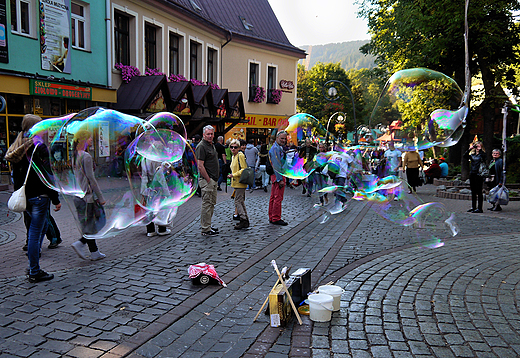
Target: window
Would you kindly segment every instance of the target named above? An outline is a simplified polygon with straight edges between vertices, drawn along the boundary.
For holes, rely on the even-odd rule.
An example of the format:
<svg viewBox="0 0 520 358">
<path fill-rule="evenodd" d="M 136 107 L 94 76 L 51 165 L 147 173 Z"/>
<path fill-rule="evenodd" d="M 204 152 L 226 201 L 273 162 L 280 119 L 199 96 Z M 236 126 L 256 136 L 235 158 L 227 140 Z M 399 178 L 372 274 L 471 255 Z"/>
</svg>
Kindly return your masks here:
<svg viewBox="0 0 520 358">
<path fill-rule="evenodd" d="M 157 68 L 157 28 L 147 23 L 145 25 L 145 67 L 148 68 L 153 69 Z"/>
<path fill-rule="evenodd" d="M 252 102 L 256 95 L 257 88 L 259 85 L 259 64 L 254 62 L 250 62 L 249 65 L 249 101 Z"/>
<path fill-rule="evenodd" d="M 213 49 L 209 48 L 208 49 L 208 53 L 207 74 L 207 82 L 210 83 L 215 83 L 217 78 L 216 79 L 217 58 L 217 51 Z"/>
<path fill-rule="evenodd" d="M 170 62 L 170 74 L 179 74 L 179 61 L 180 43 L 180 39 L 178 35 L 171 33 L 170 32 L 169 40 Z"/>
<path fill-rule="evenodd" d="M 268 66 L 268 70 L 267 76 L 268 74 L 267 81 L 267 103 L 274 103 L 273 98 L 272 92 L 276 89 L 276 70 L 277 68 L 273 66 Z"/>
<path fill-rule="evenodd" d="M 88 5 L 81 3 L 71 2 L 71 17 L 72 39 L 72 47 L 85 50 L 90 50 L 89 37 L 89 20 L 88 22 L 89 15 L 89 9 Z"/>
<path fill-rule="evenodd" d="M 200 52 L 201 44 L 194 41 L 190 41 L 190 78 L 194 79 L 198 79 L 200 80 L 199 76 L 200 74 Z"/>
<path fill-rule="evenodd" d="M 114 36 L 115 58 L 115 63 L 121 63 L 124 65 L 130 65 L 130 21 L 129 17 L 119 12 L 114 12 Z"/>
<path fill-rule="evenodd" d="M 31 31 L 33 31 L 31 24 L 31 19 L 33 15 L 33 0 L 11 0 L 10 4 L 11 6 L 11 28 L 12 32 L 25 35 L 32 35 Z"/>
</svg>

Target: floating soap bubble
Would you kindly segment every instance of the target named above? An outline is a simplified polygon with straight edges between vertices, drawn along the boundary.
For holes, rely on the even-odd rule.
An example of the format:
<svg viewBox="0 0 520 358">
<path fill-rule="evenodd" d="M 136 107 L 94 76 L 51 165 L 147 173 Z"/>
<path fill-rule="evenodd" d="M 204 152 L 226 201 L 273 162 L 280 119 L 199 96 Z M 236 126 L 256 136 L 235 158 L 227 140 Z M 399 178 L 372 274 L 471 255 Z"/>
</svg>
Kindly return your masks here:
<svg viewBox="0 0 520 358">
<path fill-rule="evenodd" d="M 274 170 L 285 177 L 292 179 L 305 179 L 319 166 L 318 162 L 312 158 L 308 158 L 304 145 L 307 140 L 310 143 L 317 143 L 320 139 L 330 135 L 319 121 L 314 117 L 308 114 L 302 113 L 291 116 L 288 120 L 288 125 L 284 128 L 279 128 L 287 131 L 287 146 L 291 149 L 284 154 L 284 157 L 279 157 L 271 158 L 271 162 Z M 300 149 L 295 149 L 300 145 Z"/>
<path fill-rule="evenodd" d="M 375 121 L 391 124 L 393 122 L 392 134 L 395 142 L 395 147 L 401 150 L 423 150 L 435 146 L 450 146 L 456 144 L 462 135 L 465 124 L 468 108 L 464 103 L 463 92 L 454 80 L 442 73 L 424 68 L 415 68 L 397 71 L 387 82 L 379 99 L 372 113 L 370 126 L 375 125 Z"/>
<path fill-rule="evenodd" d="M 192 196 L 196 189 L 198 174 L 194 152 L 185 140 L 186 132 L 182 121 L 172 114 L 160 113 L 145 120 L 112 110 L 96 107 L 87 109 L 67 118 L 46 120 L 36 127 L 33 134 L 46 141 L 50 149 L 50 171 L 40 167 L 38 171 L 42 179 L 47 177 L 46 184 L 62 193 L 76 220 L 80 232 L 88 238 L 102 238 L 114 235 L 132 226 L 146 224 L 153 221 L 161 225 L 171 224 L 178 207 Z M 142 191 L 144 162 L 147 169 L 153 167 L 153 173 L 145 172 L 148 186 Z M 54 137 L 49 135 L 50 127 L 55 128 L 61 121 L 62 125 Z M 97 203 L 103 204 L 103 212 L 99 215 L 99 207 Z M 92 229 L 91 221 L 96 223 Z"/>
</svg>

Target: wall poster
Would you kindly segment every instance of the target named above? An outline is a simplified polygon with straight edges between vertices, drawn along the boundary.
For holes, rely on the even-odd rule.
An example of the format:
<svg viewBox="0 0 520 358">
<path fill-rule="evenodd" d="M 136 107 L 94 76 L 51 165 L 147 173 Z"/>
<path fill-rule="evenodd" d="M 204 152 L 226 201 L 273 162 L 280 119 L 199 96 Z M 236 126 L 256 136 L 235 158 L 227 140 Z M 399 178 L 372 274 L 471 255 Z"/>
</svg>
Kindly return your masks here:
<svg viewBox="0 0 520 358">
<path fill-rule="evenodd" d="M 63 73 L 71 73 L 71 57 L 69 49 L 70 45 L 70 0 L 40 0 L 39 4 L 40 22 L 40 39 L 41 53 L 42 69 L 52 71 Z"/>
<path fill-rule="evenodd" d="M 8 63 L 8 50 L 7 37 L 7 33 L 6 28 L 7 30 L 6 0 L 0 0 L 0 63 Z"/>
</svg>

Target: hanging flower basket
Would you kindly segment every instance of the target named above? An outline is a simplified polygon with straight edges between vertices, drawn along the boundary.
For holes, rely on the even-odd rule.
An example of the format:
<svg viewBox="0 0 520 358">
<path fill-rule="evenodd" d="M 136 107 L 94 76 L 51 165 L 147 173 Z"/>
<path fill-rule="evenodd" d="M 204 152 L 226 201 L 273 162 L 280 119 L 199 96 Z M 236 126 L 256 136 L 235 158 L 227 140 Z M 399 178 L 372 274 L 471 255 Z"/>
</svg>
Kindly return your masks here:
<svg viewBox="0 0 520 358">
<path fill-rule="evenodd" d="M 257 86 L 255 90 L 255 97 L 253 98 L 253 102 L 257 103 L 261 103 L 265 100 L 266 94 L 265 90 L 263 87 L 259 86 Z"/>
</svg>

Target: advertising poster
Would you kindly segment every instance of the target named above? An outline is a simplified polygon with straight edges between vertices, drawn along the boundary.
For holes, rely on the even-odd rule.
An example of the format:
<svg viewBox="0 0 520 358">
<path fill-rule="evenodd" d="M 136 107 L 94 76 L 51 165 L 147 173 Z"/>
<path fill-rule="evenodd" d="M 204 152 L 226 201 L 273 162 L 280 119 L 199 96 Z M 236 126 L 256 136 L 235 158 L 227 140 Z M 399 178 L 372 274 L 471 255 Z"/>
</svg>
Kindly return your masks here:
<svg viewBox="0 0 520 358">
<path fill-rule="evenodd" d="M 69 49 L 70 45 L 70 0 L 40 0 L 39 4 L 40 22 L 40 41 L 41 51 L 42 69 L 52 71 L 63 73 L 71 73 L 71 57 Z"/>
<path fill-rule="evenodd" d="M 98 145 L 99 150 L 98 157 L 106 157 L 110 156 L 110 143 L 109 139 L 110 135 L 109 131 L 110 125 L 109 127 L 109 122 L 100 122 L 99 126 Z"/>
<path fill-rule="evenodd" d="M 7 33 L 6 31 L 7 27 L 6 4 L 6 0 L 0 0 L 0 63 L 8 63 L 8 54 Z"/>
</svg>

